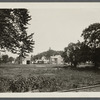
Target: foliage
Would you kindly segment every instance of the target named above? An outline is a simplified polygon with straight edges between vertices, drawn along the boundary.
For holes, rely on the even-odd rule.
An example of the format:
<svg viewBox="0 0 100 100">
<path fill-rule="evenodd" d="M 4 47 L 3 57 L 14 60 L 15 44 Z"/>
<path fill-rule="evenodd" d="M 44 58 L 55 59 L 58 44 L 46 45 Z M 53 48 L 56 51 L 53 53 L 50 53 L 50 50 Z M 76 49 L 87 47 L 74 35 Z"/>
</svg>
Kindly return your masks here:
<svg viewBox="0 0 100 100">
<path fill-rule="evenodd" d="M 92 59 L 92 55 L 91 48 L 90 48 L 82 42 L 82 43 L 78 41 L 75 45 L 75 43 L 71 43 L 68 45 L 69 46 L 65 48 L 63 53 L 62 56 L 64 59 L 64 61 L 69 63 L 70 61 L 71 63 L 71 64 L 75 66 L 76 68 L 77 64 L 78 64 L 82 62 L 91 61 Z"/>
<path fill-rule="evenodd" d="M 34 61 L 36 59 L 40 59 L 44 56 L 48 59 L 51 57 L 49 56 L 57 55 L 61 55 L 62 53 L 62 51 L 58 51 L 52 50 L 51 49 L 49 50 L 38 54 L 33 57 Z"/>
<path fill-rule="evenodd" d="M 73 70 L 72 68 L 63 68 L 56 66 L 56 68 L 51 67 L 51 68 L 46 65 L 46 67 L 37 67 L 35 65 L 30 66 L 26 66 L 28 67 L 26 68 L 20 65 L 13 65 L 13 67 L 9 66 L 5 66 L 8 68 L 1 68 L 0 73 L 1 74 L 0 79 L 0 92 L 51 92 L 58 91 L 67 90 L 75 88 L 83 87 L 84 86 L 88 86 L 99 83 L 100 81 L 100 73 L 99 69 L 96 73 L 92 69 L 90 70 L 83 68 L 78 69 L 78 68 Z M 42 64 L 41 66 L 43 66 Z M 52 66 L 54 66 L 53 64 Z M 36 67 L 32 67 L 34 66 Z M 2 72 L 3 70 L 3 74 Z"/>
<path fill-rule="evenodd" d="M 8 61 L 8 55 L 3 55 L 2 58 L 2 63 L 7 63 Z"/>
<path fill-rule="evenodd" d="M 80 43 L 80 48 L 78 52 L 79 63 L 80 62 L 86 63 L 84 62 L 88 61 L 93 61 L 93 57 L 92 50 L 89 46 L 85 45 L 82 41 L 82 43 Z"/>
<path fill-rule="evenodd" d="M 96 23 L 89 25 L 89 27 L 84 29 L 82 35 L 82 37 L 84 38 L 84 42 L 87 43 L 85 44 L 92 48 L 99 48 L 100 46 L 100 23 Z"/>
<path fill-rule="evenodd" d="M 17 64 L 21 64 L 22 62 L 22 58 L 23 57 L 20 56 L 16 57 L 15 62 Z"/>
<path fill-rule="evenodd" d="M 14 62 L 14 58 L 13 57 L 9 57 L 8 60 L 11 64 L 12 62 L 13 60 Z"/>
<path fill-rule="evenodd" d="M 64 59 L 65 62 L 71 62 L 71 66 L 73 64 L 76 68 L 76 66 L 78 62 L 78 57 L 79 45 L 74 43 L 70 43 L 68 46 L 68 47 L 65 48 L 64 51 L 63 55 L 62 55 Z"/>
<path fill-rule="evenodd" d="M 84 29 L 82 35 L 82 36 L 84 39 L 84 43 L 92 49 L 92 56 L 93 54 L 92 59 L 92 60 L 95 64 L 95 68 L 99 67 L 98 66 L 99 61 L 100 63 L 100 55 L 99 57 L 100 51 L 100 23 L 95 23 L 90 25 L 89 26 L 89 27 Z"/>
<path fill-rule="evenodd" d="M 29 13 L 27 9 L 0 9 L 0 49 L 2 50 L 4 49 L 5 51 L 5 49 L 12 52 L 12 53 L 16 53 L 20 55 L 21 56 L 25 57 L 27 53 L 32 52 L 33 48 L 34 42 L 32 38 L 33 34 L 29 35 L 27 33 L 26 28 L 27 30 L 28 21 L 32 20 L 31 19 L 31 15 L 30 17 Z"/>
<path fill-rule="evenodd" d="M 2 55 L 0 59 L 0 64 L 5 63 L 12 63 L 13 60 L 14 62 L 14 58 L 12 57 L 7 56 L 9 55 Z"/>
</svg>

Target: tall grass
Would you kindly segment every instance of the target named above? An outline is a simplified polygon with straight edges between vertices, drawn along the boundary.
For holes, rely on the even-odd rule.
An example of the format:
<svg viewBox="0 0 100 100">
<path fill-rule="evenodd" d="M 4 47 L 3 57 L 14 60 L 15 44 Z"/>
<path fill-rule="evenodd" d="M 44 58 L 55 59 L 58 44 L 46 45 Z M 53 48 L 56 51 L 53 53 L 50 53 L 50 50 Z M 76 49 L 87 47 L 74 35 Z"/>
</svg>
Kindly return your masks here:
<svg viewBox="0 0 100 100">
<path fill-rule="evenodd" d="M 4 68 L 0 69 L 0 92 L 30 92 L 28 91 L 35 92 L 51 92 L 58 91 L 67 90 L 80 87 L 94 85 L 92 84 L 100 83 L 100 71 L 87 70 L 83 69 L 79 69 L 61 68 L 46 68 L 48 67 L 42 68 L 34 68 L 26 67 L 28 68 L 21 67 L 19 68 Z"/>
<path fill-rule="evenodd" d="M 92 85 L 95 81 L 88 78 L 84 79 L 86 78 L 80 79 L 82 78 L 76 78 L 72 76 L 70 78 L 66 79 L 65 78 L 63 79 L 59 78 L 61 77 L 56 77 L 40 76 L 34 76 L 25 78 L 21 76 L 19 77 L 17 77 L 13 79 L 3 78 L 0 77 L 0 92 L 29 92 L 27 91 L 36 92 L 51 92 L 63 90 L 67 90 L 69 89 L 76 88 L 84 86 Z"/>
</svg>

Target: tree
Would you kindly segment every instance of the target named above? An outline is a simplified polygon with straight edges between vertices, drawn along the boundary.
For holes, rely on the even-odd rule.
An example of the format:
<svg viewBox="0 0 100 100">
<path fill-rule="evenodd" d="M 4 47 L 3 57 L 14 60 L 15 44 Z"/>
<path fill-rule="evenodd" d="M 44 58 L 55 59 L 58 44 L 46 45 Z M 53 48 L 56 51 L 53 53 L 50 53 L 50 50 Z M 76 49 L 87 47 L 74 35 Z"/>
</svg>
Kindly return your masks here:
<svg viewBox="0 0 100 100">
<path fill-rule="evenodd" d="M 27 28 L 28 28 L 27 26 L 29 21 L 31 20 L 31 15 L 30 17 L 29 13 L 27 9 L 0 9 L 0 49 L 3 50 L 7 50 L 13 53 L 19 54 L 19 56 L 25 57 L 27 54 L 33 51 L 33 47 L 34 43 L 32 36 L 33 36 L 33 33 L 29 35 L 27 33 Z"/>
<path fill-rule="evenodd" d="M 8 55 L 3 55 L 2 58 L 2 63 L 6 63 L 10 60 L 8 60 Z"/>
<path fill-rule="evenodd" d="M 73 66 L 76 67 L 78 63 L 78 52 L 79 48 L 78 44 L 72 43 L 71 42 L 68 46 L 68 47 L 65 48 L 62 56 L 63 56 L 65 62 L 71 62 L 71 65 L 75 65 Z"/>
<path fill-rule="evenodd" d="M 100 53 L 100 23 L 96 23 L 89 25 L 89 27 L 84 29 L 82 35 L 82 36 L 84 39 L 84 43 L 92 49 L 92 53 L 93 57 L 92 58 L 94 59 L 92 59 L 95 64 L 95 68 L 99 67 L 98 66 L 99 61 L 100 63 L 100 55 L 99 57 Z"/>
<path fill-rule="evenodd" d="M 11 64 L 12 62 L 13 60 L 14 62 L 14 58 L 13 57 L 9 57 L 8 60 Z"/>
<path fill-rule="evenodd" d="M 83 42 L 81 44 L 80 42 L 80 47 L 78 51 L 78 61 L 81 62 L 85 63 L 87 61 L 92 61 L 93 57 L 92 59 L 93 55 L 92 54 L 92 49 L 88 46 L 84 44 L 86 43 Z"/>
<path fill-rule="evenodd" d="M 91 52 L 91 48 L 90 48 L 82 42 L 82 43 L 78 41 L 77 43 L 71 43 L 68 45 L 69 46 L 65 48 L 62 56 L 64 59 L 64 61 L 69 63 L 70 61 L 72 66 L 73 64 L 76 68 L 77 64 L 78 64 L 82 62 L 86 63 L 84 62 L 88 61 L 91 61 L 92 57 Z"/>
<path fill-rule="evenodd" d="M 22 62 L 22 60 L 19 55 L 17 58 L 16 56 L 15 63 L 17 64 L 21 64 Z"/>
<path fill-rule="evenodd" d="M 2 58 L 0 58 L 0 65 L 2 62 Z"/>
<path fill-rule="evenodd" d="M 34 57 L 34 61 L 36 59 L 40 59 L 44 56 L 48 59 L 50 59 L 50 56 L 57 55 L 61 55 L 63 51 L 57 51 L 50 49 L 44 52 L 38 53 L 40 54 L 34 55 L 33 59 Z"/>
</svg>

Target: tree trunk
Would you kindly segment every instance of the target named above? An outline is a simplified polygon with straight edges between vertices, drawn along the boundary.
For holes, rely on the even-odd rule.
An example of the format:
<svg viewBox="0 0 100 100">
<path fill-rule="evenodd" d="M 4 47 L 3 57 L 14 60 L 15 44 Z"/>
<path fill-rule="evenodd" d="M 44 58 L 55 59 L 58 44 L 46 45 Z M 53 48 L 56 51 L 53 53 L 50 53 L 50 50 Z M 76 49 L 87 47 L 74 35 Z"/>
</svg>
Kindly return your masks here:
<svg viewBox="0 0 100 100">
<path fill-rule="evenodd" d="M 97 62 L 95 62 L 94 65 L 94 69 L 98 69 L 98 67 L 99 67 Z"/>
<path fill-rule="evenodd" d="M 75 68 L 77 67 L 77 62 L 75 62 L 73 63 Z"/>
<path fill-rule="evenodd" d="M 73 65 L 71 62 L 71 67 Z"/>
</svg>

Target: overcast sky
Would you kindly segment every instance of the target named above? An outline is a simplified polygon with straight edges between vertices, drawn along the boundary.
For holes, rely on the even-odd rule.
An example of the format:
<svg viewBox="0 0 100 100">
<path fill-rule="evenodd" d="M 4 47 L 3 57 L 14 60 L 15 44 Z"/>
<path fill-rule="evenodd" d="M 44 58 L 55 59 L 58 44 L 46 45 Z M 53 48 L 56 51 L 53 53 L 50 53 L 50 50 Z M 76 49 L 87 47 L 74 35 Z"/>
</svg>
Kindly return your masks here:
<svg viewBox="0 0 100 100">
<path fill-rule="evenodd" d="M 80 3 L 82 4 L 72 3 L 74 4 L 66 3 L 49 3 L 43 4 L 45 3 L 41 3 L 37 4 L 34 4 L 28 5 L 27 10 L 28 8 L 31 16 L 32 16 L 32 20 L 28 23 L 30 23 L 28 31 L 30 33 L 35 33 L 33 38 L 35 42 L 33 55 L 39 53 L 40 53 L 49 49 L 49 47 L 54 50 L 63 50 L 70 42 L 74 42 L 75 44 L 78 40 L 82 41 L 82 37 L 81 36 L 83 29 L 84 29 L 90 25 L 90 24 L 100 22 L 100 3 L 96 4 L 92 3 L 90 4 Z"/>
<path fill-rule="evenodd" d="M 71 6 L 66 7 L 68 4 L 65 7 L 65 3 L 64 6 L 61 6 L 55 5 L 55 7 L 52 7 L 52 5 L 47 5 L 49 6 L 43 7 L 44 6 L 29 9 L 30 13 L 30 14 L 32 17 L 32 19 L 30 23 L 30 32 L 34 32 L 35 33 L 34 36 L 35 43 L 34 54 L 35 54 L 48 50 L 50 46 L 52 48 L 50 49 L 58 50 L 62 50 L 71 42 L 77 42 L 77 40 L 83 41 L 82 40 L 83 38 L 81 36 L 83 29 L 84 29 L 89 26 L 89 25 L 93 23 L 100 22 L 100 8 L 95 6 L 89 7 L 87 5 L 86 9 L 85 6 L 80 7 L 76 6 L 73 7 Z"/>
</svg>

